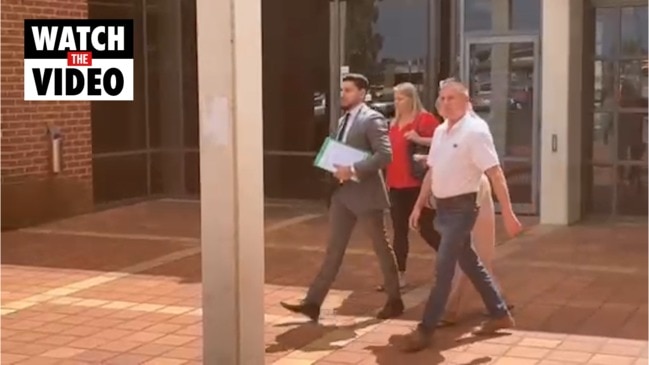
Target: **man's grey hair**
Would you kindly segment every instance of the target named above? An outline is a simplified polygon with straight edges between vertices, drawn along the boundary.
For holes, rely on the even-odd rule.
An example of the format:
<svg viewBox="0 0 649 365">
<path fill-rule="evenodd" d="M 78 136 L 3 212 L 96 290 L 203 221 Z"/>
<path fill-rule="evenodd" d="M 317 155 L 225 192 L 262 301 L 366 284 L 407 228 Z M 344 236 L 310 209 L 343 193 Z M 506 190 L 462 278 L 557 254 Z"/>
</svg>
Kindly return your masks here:
<svg viewBox="0 0 649 365">
<path fill-rule="evenodd" d="M 468 97 L 469 97 L 469 89 L 461 82 L 454 78 L 448 78 L 441 81 L 440 80 L 439 87 L 440 91 L 443 89 L 450 88 Z"/>
<path fill-rule="evenodd" d="M 477 116 L 477 115 L 473 109 L 473 105 L 470 101 L 470 93 L 468 88 L 463 83 L 458 80 L 454 78 L 447 78 L 439 82 L 439 89 L 440 91 L 447 88 L 450 88 L 462 95 L 466 96 L 468 102 L 467 109 L 471 114 Z M 439 96 L 436 101 L 435 106 L 439 112 Z"/>
</svg>

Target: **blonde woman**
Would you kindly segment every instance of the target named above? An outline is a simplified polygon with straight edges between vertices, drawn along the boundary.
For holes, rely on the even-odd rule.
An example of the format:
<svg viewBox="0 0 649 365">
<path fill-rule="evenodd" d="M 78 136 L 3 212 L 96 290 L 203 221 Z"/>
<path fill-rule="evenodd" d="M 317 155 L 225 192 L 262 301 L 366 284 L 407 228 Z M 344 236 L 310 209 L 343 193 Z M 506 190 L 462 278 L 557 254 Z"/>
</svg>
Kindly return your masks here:
<svg viewBox="0 0 649 365">
<path fill-rule="evenodd" d="M 392 161 L 387 168 L 386 180 L 389 192 L 391 206 L 390 210 L 394 235 L 393 240 L 393 245 L 400 277 L 400 285 L 403 289 L 406 285 L 405 275 L 409 250 L 409 228 L 408 219 L 418 197 L 426 165 L 414 160 L 414 155 L 420 153 L 427 154 L 432 136 L 439 122 L 434 115 L 424 109 L 416 88 L 412 83 L 402 83 L 394 86 L 395 117 L 391 122 L 389 133 L 393 156 Z M 429 208 L 422 211 L 420 222 L 420 234 L 427 244 L 437 250 L 439 243 L 439 235 L 433 227 L 434 211 Z M 379 286 L 378 291 L 383 290 L 383 286 Z"/>
</svg>

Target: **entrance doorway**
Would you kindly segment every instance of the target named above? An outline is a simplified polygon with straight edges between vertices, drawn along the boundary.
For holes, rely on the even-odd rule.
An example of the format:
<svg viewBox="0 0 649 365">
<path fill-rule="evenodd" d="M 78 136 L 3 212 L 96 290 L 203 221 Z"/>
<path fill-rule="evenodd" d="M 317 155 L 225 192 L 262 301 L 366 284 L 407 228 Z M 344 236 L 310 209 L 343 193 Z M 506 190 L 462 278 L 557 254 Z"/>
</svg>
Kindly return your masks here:
<svg viewBox="0 0 649 365">
<path fill-rule="evenodd" d="M 523 214 L 538 214 L 539 153 L 538 149 L 539 119 L 538 115 L 539 75 L 539 44 L 538 37 L 533 35 L 514 35 L 507 36 L 467 37 L 465 43 L 462 79 L 466 80 L 475 112 L 483 118 L 490 126 L 498 153 L 506 175 L 515 212 Z"/>
</svg>

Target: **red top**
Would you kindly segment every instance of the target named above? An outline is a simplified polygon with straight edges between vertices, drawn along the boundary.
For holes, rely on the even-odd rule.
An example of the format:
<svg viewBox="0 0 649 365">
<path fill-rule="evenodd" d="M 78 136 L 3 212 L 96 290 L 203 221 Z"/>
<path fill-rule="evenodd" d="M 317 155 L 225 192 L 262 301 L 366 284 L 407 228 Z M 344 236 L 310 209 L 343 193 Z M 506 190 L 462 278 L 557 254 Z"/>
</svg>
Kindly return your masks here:
<svg viewBox="0 0 649 365">
<path fill-rule="evenodd" d="M 387 184 L 389 188 L 408 188 L 421 186 L 421 182 L 412 176 L 409 159 L 412 158 L 409 154 L 408 147 L 409 142 L 403 134 L 416 128 L 416 132 L 422 137 L 428 138 L 432 137 L 435 129 L 440 124 L 436 117 L 428 112 L 421 112 L 414 121 L 400 128 L 396 123 L 389 129 L 389 136 L 392 148 L 392 162 L 388 165 L 387 172 Z"/>
</svg>

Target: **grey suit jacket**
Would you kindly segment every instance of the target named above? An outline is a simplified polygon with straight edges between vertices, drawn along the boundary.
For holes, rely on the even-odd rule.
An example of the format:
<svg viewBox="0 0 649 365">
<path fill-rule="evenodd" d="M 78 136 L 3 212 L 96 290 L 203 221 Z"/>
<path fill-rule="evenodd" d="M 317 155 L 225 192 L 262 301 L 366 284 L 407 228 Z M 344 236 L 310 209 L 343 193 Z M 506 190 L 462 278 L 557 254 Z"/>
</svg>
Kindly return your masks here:
<svg viewBox="0 0 649 365">
<path fill-rule="evenodd" d="M 349 127 L 345 143 L 350 146 L 370 153 L 371 157 L 355 164 L 354 168 L 359 181 L 346 181 L 335 193 L 348 208 L 357 214 L 372 210 L 381 210 L 389 207 L 389 200 L 382 171 L 392 161 L 392 150 L 388 134 L 388 122 L 383 115 L 367 106 L 363 105 Z M 338 131 L 338 127 L 342 121 L 342 117 L 336 124 L 330 127 L 330 137 L 335 138 Z"/>
</svg>

